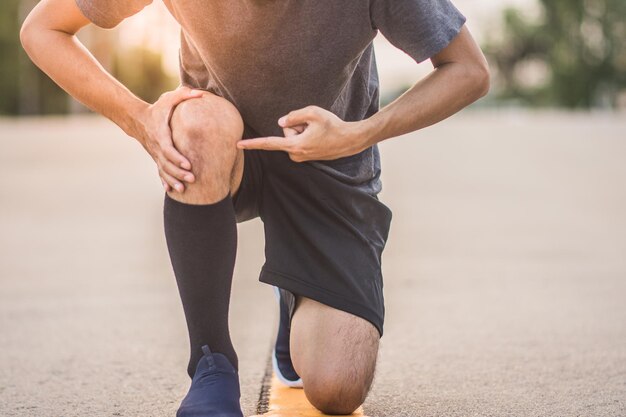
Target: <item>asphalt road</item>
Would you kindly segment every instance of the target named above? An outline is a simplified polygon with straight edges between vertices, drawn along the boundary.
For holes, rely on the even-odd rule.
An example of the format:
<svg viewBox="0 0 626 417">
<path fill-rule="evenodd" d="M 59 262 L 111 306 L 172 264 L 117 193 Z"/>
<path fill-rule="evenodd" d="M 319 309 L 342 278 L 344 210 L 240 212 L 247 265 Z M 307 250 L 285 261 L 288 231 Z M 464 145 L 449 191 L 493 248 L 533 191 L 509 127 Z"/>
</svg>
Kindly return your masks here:
<svg viewBox="0 0 626 417">
<path fill-rule="evenodd" d="M 497 112 L 466 112 L 438 126 L 382 144 L 384 190 L 381 197 L 394 211 L 390 239 L 384 257 L 387 320 L 374 388 L 363 409 L 368 416 L 626 416 L 626 117 L 622 115 Z M 152 162 L 140 146 L 102 118 L 0 120 L 0 416 L 172 416 L 187 388 L 185 326 L 162 232 L 162 191 Z M 247 415 L 254 414 L 277 316 L 272 291 L 256 280 L 263 260 L 262 224 L 256 221 L 241 224 L 231 315 L 233 338 L 240 356 L 243 402 Z"/>
</svg>

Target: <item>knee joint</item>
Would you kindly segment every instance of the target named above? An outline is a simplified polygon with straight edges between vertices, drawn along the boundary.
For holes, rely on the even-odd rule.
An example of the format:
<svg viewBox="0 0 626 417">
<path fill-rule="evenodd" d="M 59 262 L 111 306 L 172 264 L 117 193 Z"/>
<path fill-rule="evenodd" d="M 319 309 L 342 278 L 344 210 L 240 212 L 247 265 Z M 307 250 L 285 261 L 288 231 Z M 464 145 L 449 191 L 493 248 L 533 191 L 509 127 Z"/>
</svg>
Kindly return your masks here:
<svg viewBox="0 0 626 417">
<path fill-rule="evenodd" d="M 243 136 L 243 122 L 239 113 L 232 103 L 223 98 L 207 93 L 201 97 L 186 100 L 177 105 L 173 111 L 170 124 L 175 145 L 180 149 L 187 149 L 200 152 L 211 149 L 211 153 L 236 153 L 235 143 Z"/>
<path fill-rule="evenodd" d="M 318 409 L 325 414 L 338 415 L 344 415 L 351 414 L 362 404 L 365 399 L 367 388 L 358 382 L 354 381 L 350 383 L 324 379 L 309 381 L 304 380 L 304 388 L 305 394 L 310 402 Z"/>
</svg>

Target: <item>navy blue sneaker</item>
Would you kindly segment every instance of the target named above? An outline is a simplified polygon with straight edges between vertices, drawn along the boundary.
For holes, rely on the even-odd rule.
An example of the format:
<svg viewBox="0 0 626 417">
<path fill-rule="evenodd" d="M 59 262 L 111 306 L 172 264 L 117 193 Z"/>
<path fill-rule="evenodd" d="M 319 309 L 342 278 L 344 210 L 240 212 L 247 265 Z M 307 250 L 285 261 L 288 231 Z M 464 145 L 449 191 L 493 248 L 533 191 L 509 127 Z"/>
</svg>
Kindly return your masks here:
<svg viewBox="0 0 626 417">
<path fill-rule="evenodd" d="M 243 417 L 239 401 L 240 397 L 240 391 L 238 373 L 227 358 L 219 353 L 212 353 L 206 345 L 202 347 L 204 354 L 197 366 L 189 391 L 183 400 L 177 412 L 175 417 Z"/>
<path fill-rule="evenodd" d="M 273 370 L 279 380 L 287 386 L 295 388 L 303 388 L 302 380 L 295 370 L 292 363 L 290 353 L 290 330 L 289 309 L 286 302 L 282 299 L 279 287 L 274 287 L 275 293 L 279 304 L 280 310 L 279 324 L 277 336 L 272 358 Z"/>
</svg>

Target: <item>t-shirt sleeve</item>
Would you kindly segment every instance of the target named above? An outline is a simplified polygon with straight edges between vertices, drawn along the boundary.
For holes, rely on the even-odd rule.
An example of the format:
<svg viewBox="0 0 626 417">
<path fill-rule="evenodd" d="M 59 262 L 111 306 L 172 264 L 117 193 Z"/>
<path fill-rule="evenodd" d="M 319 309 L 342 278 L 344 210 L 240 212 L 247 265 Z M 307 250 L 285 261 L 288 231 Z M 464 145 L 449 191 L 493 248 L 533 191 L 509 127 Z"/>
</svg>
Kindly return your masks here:
<svg viewBox="0 0 626 417">
<path fill-rule="evenodd" d="M 104 28 L 112 28 L 118 25 L 122 20 L 139 12 L 146 6 L 152 2 L 152 0 L 75 0 L 78 7 L 84 16 L 97 26 Z"/>
<path fill-rule="evenodd" d="M 370 13 L 373 27 L 381 32 L 393 45 L 402 50 L 414 59 L 418 63 L 430 58 L 446 47 L 459 33 L 466 20 L 465 16 L 448 0 L 372 0 Z"/>
</svg>

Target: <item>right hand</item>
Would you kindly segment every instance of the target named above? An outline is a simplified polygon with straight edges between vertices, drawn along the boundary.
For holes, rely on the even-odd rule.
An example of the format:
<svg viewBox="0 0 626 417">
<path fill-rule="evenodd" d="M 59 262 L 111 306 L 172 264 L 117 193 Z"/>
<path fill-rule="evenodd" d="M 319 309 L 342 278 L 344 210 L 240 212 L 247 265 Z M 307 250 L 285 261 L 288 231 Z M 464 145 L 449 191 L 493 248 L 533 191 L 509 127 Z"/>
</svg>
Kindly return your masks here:
<svg viewBox="0 0 626 417">
<path fill-rule="evenodd" d="M 191 162 L 175 148 L 169 123 L 174 109 L 178 104 L 188 99 L 202 97 L 203 90 L 193 90 L 187 87 L 178 87 L 177 89 L 162 94 L 154 104 L 148 106 L 142 114 L 139 121 L 143 130 L 138 140 L 154 160 L 157 165 L 159 175 L 165 191 L 175 190 L 182 193 L 185 188 L 183 182 L 192 183 L 196 180 L 191 170 Z"/>
</svg>

